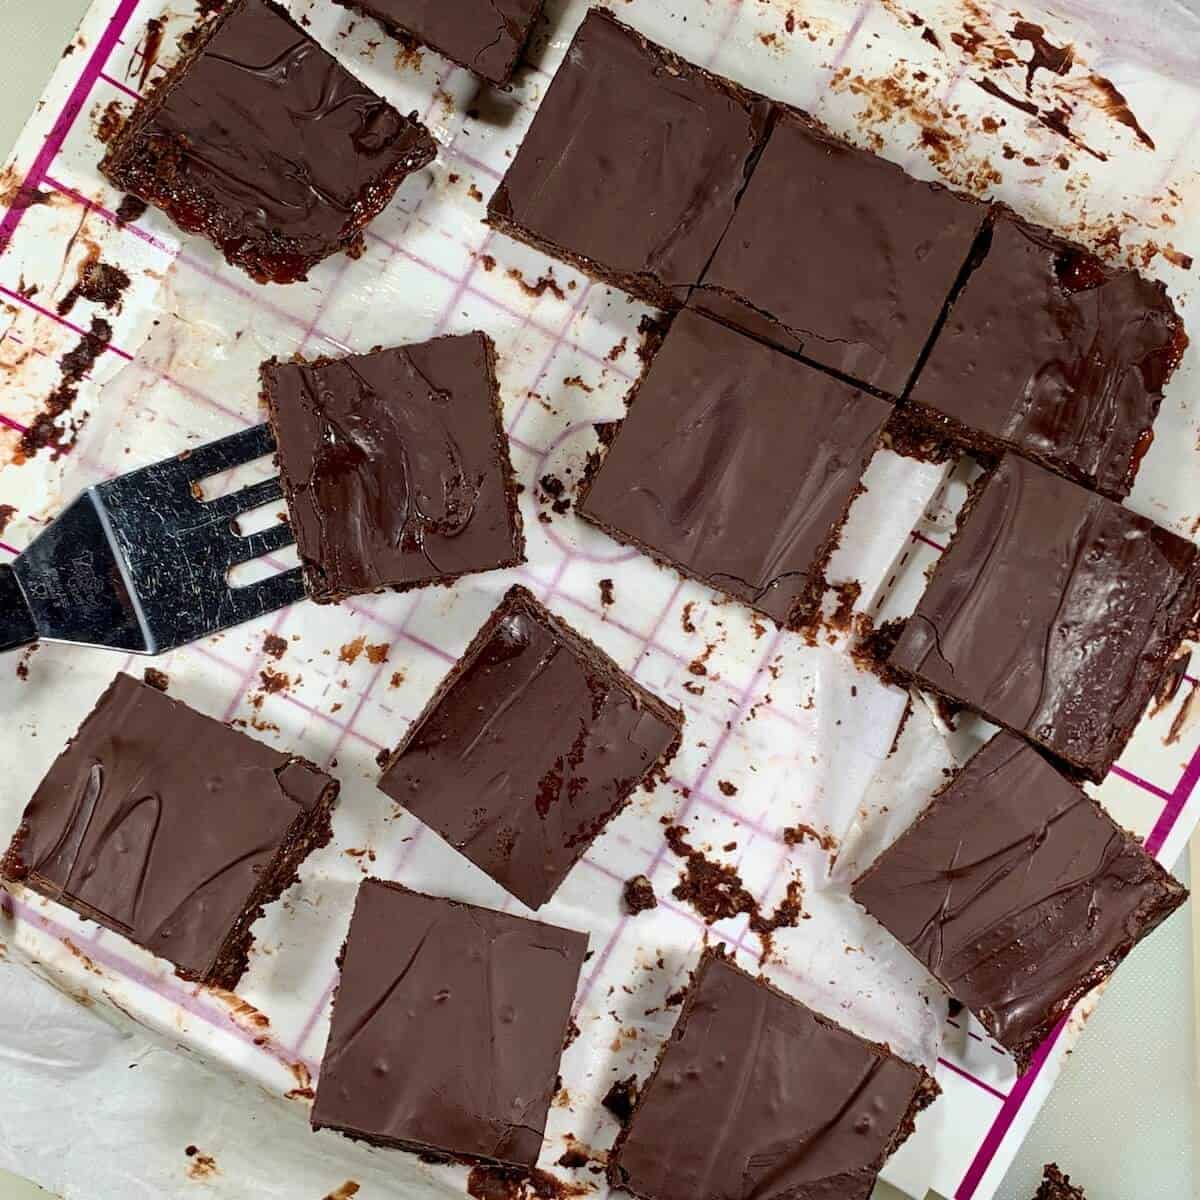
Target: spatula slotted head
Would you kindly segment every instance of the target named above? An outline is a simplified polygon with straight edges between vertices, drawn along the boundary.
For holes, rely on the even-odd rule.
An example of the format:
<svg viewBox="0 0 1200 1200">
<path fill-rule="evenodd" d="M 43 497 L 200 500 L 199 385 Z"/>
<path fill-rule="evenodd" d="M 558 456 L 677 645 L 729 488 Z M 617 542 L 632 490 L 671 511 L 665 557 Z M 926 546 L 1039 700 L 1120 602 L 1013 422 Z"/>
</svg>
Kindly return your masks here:
<svg viewBox="0 0 1200 1200">
<path fill-rule="evenodd" d="M 300 567 L 285 569 L 243 587 L 230 586 L 229 572 L 239 564 L 275 553 L 295 541 L 286 521 L 244 536 L 234 529 L 235 518 L 283 496 L 278 478 L 255 483 L 208 502 L 200 498 L 199 481 L 271 454 L 276 447 L 265 423 L 90 488 L 22 554 L 14 566 L 41 637 L 157 654 L 303 599 L 304 588 Z"/>
</svg>

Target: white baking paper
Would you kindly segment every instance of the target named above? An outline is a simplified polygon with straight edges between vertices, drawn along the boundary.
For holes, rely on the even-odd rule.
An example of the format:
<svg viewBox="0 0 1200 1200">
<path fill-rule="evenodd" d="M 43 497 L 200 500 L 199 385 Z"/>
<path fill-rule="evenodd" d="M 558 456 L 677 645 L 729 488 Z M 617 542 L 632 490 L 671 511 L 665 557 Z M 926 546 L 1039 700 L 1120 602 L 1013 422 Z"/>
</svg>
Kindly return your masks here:
<svg viewBox="0 0 1200 1200">
<path fill-rule="evenodd" d="M 337 608 L 302 605 L 165 657 L 172 694 L 271 743 L 328 763 L 344 784 L 333 843 L 306 863 L 300 882 L 260 922 L 250 969 L 235 997 L 182 984 L 160 961 L 17 887 L 0 917 L 5 952 L 93 1011 L 80 1017 L 32 986 L 0 1025 L 0 1071 L 10 1100 L 3 1163 L 75 1196 L 159 1194 L 192 1182 L 219 1194 L 319 1194 L 350 1179 L 375 1194 L 461 1196 L 466 1173 L 304 1132 L 341 944 L 358 882 L 368 873 L 514 912 L 521 906 L 374 789 L 377 752 L 394 745 L 507 585 L 521 580 L 650 687 L 687 709 L 686 740 L 665 784 L 636 796 L 539 916 L 589 932 L 592 946 L 541 1165 L 600 1196 L 603 1176 L 554 1165 L 566 1145 L 581 1142 L 602 1158 L 617 1129 L 598 1101 L 614 1079 L 646 1072 L 676 1016 L 664 999 L 685 981 L 705 938 L 725 940 L 745 966 L 758 968 L 761 948 L 744 917 L 709 928 L 671 893 L 681 866 L 663 844 L 662 819 L 682 822 L 712 857 L 732 864 L 768 910 L 800 879 L 808 919 L 778 934 L 766 972 L 788 992 L 934 1070 L 945 1092 L 885 1174 L 915 1196 L 990 1197 L 1075 1033 L 1069 1028 L 1024 1080 L 964 1016 L 948 1025 L 943 993 L 845 894 L 845 882 L 895 836 L 971 743 L 970 729 L 942 730 L 928 706 L 857 670 L 837 632 L 807 645 L 547 507 L 537 481 L 551 473 L 573 488 L 597 443 L 596 423 L 619 418 L 638 370 L 640 305 L 484 228 L 483 209 L 587 6 L 554 1 L 512 93 L 493 93 L 430 52 L 402 53 L 374 26 L 329 3 L 293 2 L 318 39 L 405 111 L 418 110 L 440 140 L 438 163 L 411 179 L 368 233 L 365 256 L 322 263 L 306 285 L 257 287 L 153 211 L 127 229 L 113 220 L 120 199 L 95 171 L 106 109 L 122 108 L 170 62 L 194 12 L 153 0 L 97 0 L 3 176 L 10 213 L 0 225 L 0 421 L 28 426 L 59 379 L 57 361 L 97 314 L 113 319 L 115 339 L 80 390 L 74 450 L 0 468 L 0 501 L 17 509 L 2 541 L 14 553 L 82 486 L 259 421 L 256 366 L 269 355 L 336 353 L 483 327 L 494 337 L 529 543 L 528 566 L 414 594 L 357 599 Z M 1196 329 L 1187 251 L 1199 247 L 1194 129 L 1200 106 L 1185 60 L 1118 37 L 1080 1 L 1070 22 L 1026 10 L 1053 43 L 1077 48 L 1066 75 L 1037 72 L 1025 94 L 1029 46 L 1010 11 L 965 0 L 811 0 L 632 0 L 615 6 L 621 17 L 692 59 L 805 109 L 917 174 L 986 193 L 1161 276 Z M 930 466 L 883 451 L 873 461 L 829 577 L 862 585 L 857 609 L 880 619 L 910 611 L 961 502 L 970 463 Z M 0 675 L 8 779 L 0 797 L 0 829 L 12 829 L 35 784 L 115 672 L 145 665 L 105 652 L 46 646 Z M 1200 733 L 1190 722 L 1191 680 L 1147 722 L 1099 797 L 1169 862 L 1195 823 Z M 1174 379 L 1131 505 L 1188 536 L 1199 516 L 1194 352 Z M 134 282 L 115 318 L 82 301 L 63 318 L 56 311 L 84 259 L 95 254 L 128 270 Z M 72 1151 L 52 1154 L 13 1111 L 53 1094 L 74 1125 Z M 1073 143 L 975 86 L 987 78 L 1042 108 L 1069 107 Z M 663 903 L 632 921 L 619 911 L 623 880 L 648 873 Z M 1155 147 L 1118 120 L 1093 76 L 1111 80 Z M 832 837 L 837 850 L 786 845 L 782 831 L 802 823 Z M 122 1061 L 131 1042 L 95 1023 L 95 1014 L 139 1025 L 137 1067 Z M 159 1042 L 207 1060 L 210 1074 L 182 1076 Z M 150 18 L 166 18 L 162 53 L 147 67 L 145 30 Z M 279 662 L 261 651 L 268 631 L 289 642 Z M 266 668 L 288 677 L 282 691 L 262 686 Z M 602 604 L 599 581 L 612 579 L 614 604 Z"/>
</svg>

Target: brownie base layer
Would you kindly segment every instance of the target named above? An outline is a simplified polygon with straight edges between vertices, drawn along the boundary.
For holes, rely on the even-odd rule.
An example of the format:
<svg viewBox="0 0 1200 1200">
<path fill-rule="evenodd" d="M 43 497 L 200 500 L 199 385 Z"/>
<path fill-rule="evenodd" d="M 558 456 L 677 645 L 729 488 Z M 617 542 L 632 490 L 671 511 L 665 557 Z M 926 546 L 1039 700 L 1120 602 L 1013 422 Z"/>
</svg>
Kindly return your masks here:
<svg viewBox="0 0 1200 1200">
<path fill-rule="evenodd" d="M 464 577 L 490 571 L 521 566 L 527 561 L 523 519 L 519 502 L 518 483 L 503 422 L 503 408 L 496 370 L 497 354 L 491 336 L 483 332 L 492 415 L 495 431 L 494 443 L 503 478 L 505 499 L 516 545 L 514 554 L 485 567 L 454 572 L 432 578 L 387 585 L 376 590 L 374 594 L 389 592 L 401 593 L 432 586 L 448 587 Z M 314 590 L 312 576 L 306 565 L 304 572 L 309 599 L 319 604 L 338 604 L 359 592 L 341 590 Z M 275 406 L 270 400 L 264 371 L 279 360 L 267 360 L 260 369 L 260 401 L 267 413 L 272 434 L 278 444 L 280 437 Z M 293 483 L 283 471 L 280 478 L 285 500 L 290 509 L 294 501 Z M 322 356 L 305 362 L 308 367 L 320 367 L 339 362 L 337 357 Z"/>
<path fill-rule="evenodd" d="M 356 252 L 362 244 L 362 231 L 388 204 L 407 175 L 426 166 L 436 157 L 436 144 L 425 128 L 412 122 L 413 146 L 381 176 L 369 182 L 356 198 L 354 214 L 338 238 L 316 251 L 306 250 L 293 238 L 273 232 L 250 235 L 223 206 L 186 180 L 176 151 L 157 152 L 142 137 L 176 84 L 204 52 L 208 44 L 240 6 L 233 3 L 203 30 L 177 64 L 162 76 L 142 100 L 111 143 L 98 168 L 115 187 L 163 210 L 181 229 L 207 237 L 222 251 L 227 261 L 245 271 L 258 283 L 288 283 L 306 280 L 308 271 L 322 260 L 340 251 Z"/>
</svg>

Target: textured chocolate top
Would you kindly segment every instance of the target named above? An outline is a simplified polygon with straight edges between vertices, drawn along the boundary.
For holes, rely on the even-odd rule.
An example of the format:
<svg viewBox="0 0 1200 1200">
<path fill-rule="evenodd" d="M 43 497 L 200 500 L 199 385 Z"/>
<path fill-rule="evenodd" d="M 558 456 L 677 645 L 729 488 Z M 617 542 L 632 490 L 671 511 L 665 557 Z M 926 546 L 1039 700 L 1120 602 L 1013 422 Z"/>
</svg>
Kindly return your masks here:
<svg viewBox="0 0 1200 1200">
<path fill-rule="evenodd" d="M 610 1180 L 646 1200 L 867 1200 L 887 1156 L 910 1133 L 916 1112 L 934 1097 L 937 1088 L 923 1071 L 892 1055 L 887 1047 L 869 1043 L 742 971 L 710 950 L 701 961 L 683 1010 L 652 1079 L 645 1086 L 631 1122 L 611 1154 Z"/>
<path fill-rule="evenodd" d="M 378 785 L 515 896 L 534 909 L 548 900 L 574 864 L 639 783 L 677 744 L 683 717 L 639 686 L 593 645 L 550 614 L 522 587 L 510 590 L 394 754 Z"/>
<path fill-rule="evenodd" d="M 284 488 L 310 594 L 320 602 L 350 594 L 447 581 L 464 574 L 523 562 L 524 545 L 496 392 L 491 341 L 479 332 L 361 355 L 303 363 L 273 361 L 263 366 L 263 385 L 277 439 Z"/>
<path fill-rule="evenodd" d="M 1109 269 L 1090 253 L 1039 228 L 1006 216 L 996 222 L 990 249 L 958 297 L 914 388 L 913 398 L 943 415 L 1118 498 L 1126 495 L 1148 443 L 1164 385 L 1176 366 L 1188 341 L 1164 286 L 1129 270 Z"/>
<path fill-rule="evenodd" d="M 555 252 L 586 259 L 609 280 L 642 292 L 685 300 L 687 289 L 698 281 L 730 219 L 751 159 L 764 131 L 769 106 L 648 41 L 601 9 L 592 9 L 579 29 L 504 180 L 489 204 L 489 216 L 520 227 L 526 235 Z"/>
<path fill-rule="evenodd" d="M 578 512 L 692 576 L 787 624 L 811 591 L 814 568 L 819 568 L 872 454 L 891 405 L 699 315 L 684 310 L 676 319 Z"/>
<path fill-rule="evenodd" d="M 208 39 L 140 105 L 101 166 L 114 183 L 165 209 L 186 231 L 206 233 L 237 264 L 262 281 L 288 282 L 304 277 L 308 267 L 352 239 L 357 230 L 386 205 L 403 177 L 433 159 L 436 146 L 423 126 L 403 116 L 343 68 L 278 6 L 268 0 L 240 0 L 219 17 Z"/>
<path fill-rule="evenodd" d="M 392 32 L 409 35 L 493 83 L 503 85 L 509 81 L 543 7 L 544 0 L 337 0 L 376 19 Z"/>
<path fill-rule="evenodd" d="M 906 833 L 854 885 L 852 894 L 1015 1054 L 1022 1071 L 1034 1050 L 1078 999 L 1111 973 L 1135 943 L 1184 901 L 1188 893 L 1090 798 L 1032 747 L 1012 734 L 1000 733 L 978 752 Z"/>
<path fill-rule="evenodd" d="M 334 784 L 328 775 L 195 711 L 123 673 L 117 676 L 33 795 L 3 866 L 5 874 L 123 934 L 198 979 L 206 976 L 290 833 L 300 830 Z"/>
<path fill-rule="evenodd" d="M 897 396 L 904 390 L 987 215 L 987 206 L 906 175 L 898 166 L 830 137 L 794 113 L 780 116 L 729 228 L 693 301 L 696 306 L 861 382 Z"/>
<path fill-rule="evenodd" d="M 1150 699 L 1169 660 L 1200 609 L 1200 578 L 1193 544 L 1110 501 L 1013 455 L 1007 455 L 989 478 L 959 528 L 888 662 L 920 684 L 967 704 L 995 722 L 1025 734 L 1099 782 L 1117 758 Z"/>
<path fill-rule="evenodd" d="M 369 1141 L 458 1157 L 480 1158 L 529 1168 L 537 1162 L 579 975 L 588 942 L 588 935 L 409 891 L 396 884 L 370 879 L 361 884 L 346 944 L 329 1037 L 311 1118 L 313 1126 L 336 1128 Z"/>
</svg>

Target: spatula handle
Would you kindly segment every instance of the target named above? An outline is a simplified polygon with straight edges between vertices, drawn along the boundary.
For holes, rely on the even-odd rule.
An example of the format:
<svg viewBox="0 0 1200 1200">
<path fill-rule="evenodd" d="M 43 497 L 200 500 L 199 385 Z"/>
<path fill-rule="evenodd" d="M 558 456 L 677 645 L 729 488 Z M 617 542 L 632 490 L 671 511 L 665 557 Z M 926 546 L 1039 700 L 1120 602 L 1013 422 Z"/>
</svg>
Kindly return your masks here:
<svg viewBox="0 0 1200 1200">
<path fill-rule="evenodd" d="M 36 641 L 38 636 L 36 626 L 12 566 L 5 563 L 0 565 L 0 651 L 9 650 Z"/>
</svg>

